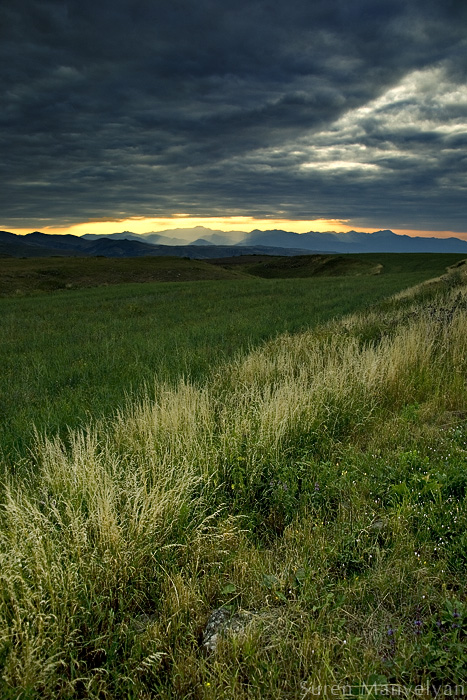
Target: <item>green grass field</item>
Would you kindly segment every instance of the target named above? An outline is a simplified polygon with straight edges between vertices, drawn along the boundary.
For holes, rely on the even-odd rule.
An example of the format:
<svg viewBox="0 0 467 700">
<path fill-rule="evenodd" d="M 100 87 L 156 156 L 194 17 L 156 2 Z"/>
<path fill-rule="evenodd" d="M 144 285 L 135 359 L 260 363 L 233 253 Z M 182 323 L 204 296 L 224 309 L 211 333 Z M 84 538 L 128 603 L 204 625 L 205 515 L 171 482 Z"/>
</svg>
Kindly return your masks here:
<svg viewBox="0 0 467 700">
<path fill-rule="evenodd" d="M 332 278 L 216 281 L 128 285 L 1 300 L 4 365 L 9 376 L 3 385 L 17 397 L 6 408 L 22 416 L 2 436 L 8 449 L 0 491 L 0 698 L 7 700 L 118 699 L 283 700 L 311 698 L 462 697 L 467 689 L 467 390 L 467 273 L 463 265 L 430 284 L 426 269 L 412 270 L 410 260 L 392 259 L 393 270 L 374 276 Z M 218 630 L 217 646 L 209 652 L 202 644 L 210 613 L 220 609 L 229 623 Z M 54 433 L 69 421 L 84 424 L 60 441 Z M 32 442 L 29 430 L 34 415 L 45 434 Z M 29 390 L 30 405 L 21 398 Z"/>
<path fill-rule="evenodd" d="M 215 366 L 280 333 L 294 333 L 328 320 L 363 308 L 406 287 L 443 272 L 446 266 L 458 260 L 459 256 L 407 256 L 403 266 L 395 256 L 379 256 L 388 272 L 377 276 L 269 280 L 247 278 L 144 284 L 121 284 L 0 299 L 0 448 L 7 457 L 16 451 L 25 456 L 35 428 L 53 433 L 81 425 L 90 418 L 111 414 L 144 385 L 151 391 L 155 380 L 173 382 L 183 376 L 198 381 L 206 376 Z M 100 274 L 117 281 L 148 273 L 148 267 L 159 272 L 184 268 L 191 273 L 206 266 L 215 276 L 221 274 L 214 265 L 197 261 L 157 259 L 115 260 L 104 259 L 84 260 L 56 259 L 63 274 L 88 273 L 86 284 L 97 283 Z M 24 274 L 43 269 L 50 270 L 50 261 L 8 260 L 10 273 L 21 268 Z"/>
</svg>

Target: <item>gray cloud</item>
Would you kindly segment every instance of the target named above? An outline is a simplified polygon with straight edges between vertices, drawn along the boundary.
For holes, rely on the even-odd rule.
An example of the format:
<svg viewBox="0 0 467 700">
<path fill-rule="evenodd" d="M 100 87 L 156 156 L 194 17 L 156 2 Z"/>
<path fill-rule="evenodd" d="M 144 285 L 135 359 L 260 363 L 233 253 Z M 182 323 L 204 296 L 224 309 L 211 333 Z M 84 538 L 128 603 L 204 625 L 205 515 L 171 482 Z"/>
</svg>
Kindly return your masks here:
<svg viewBox="0 0 467 700">
<path fill-rule="evenodd" d="M 6 228 L 72 223 L 89 219 L 138 216 L 165 216 L 182 211 L 195 216 L 223 215 L 280 216 L 284 218 L 345 218 L 362 226 L 448 229 L 465 232 L 467 113 L 467 73 L 466 6 L 463 1 L 379 0 L 291 0 L 279 3 L 268 0 L 238 0 L 235 4 L 209 0 L 101 0 L 4 0 L 0 9 L 0 46 L 2 105 L 0 128 L 1 225 Z"/>
</svg>

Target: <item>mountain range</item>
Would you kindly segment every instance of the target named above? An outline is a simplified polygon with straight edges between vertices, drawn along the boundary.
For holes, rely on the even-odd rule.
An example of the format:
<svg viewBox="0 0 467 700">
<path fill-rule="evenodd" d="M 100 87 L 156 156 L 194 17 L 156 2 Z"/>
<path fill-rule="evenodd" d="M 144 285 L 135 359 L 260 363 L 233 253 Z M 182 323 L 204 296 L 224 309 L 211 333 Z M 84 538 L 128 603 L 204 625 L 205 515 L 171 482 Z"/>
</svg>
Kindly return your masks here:
<svg viewBox="0 0 467 700">
<path fill-rule="evenodd" d="M 454 237 L 444 239 L 427 237 L 414 237 L 396 234 L 390 230 L 382 230 L 371 233 L 352 231 L 346 233 L 326 232 L 311 232 L 300 234 L 282 230 L 254 230 L 249 233 L 238 231 L 223 232 L 199 226 L 193 228 L 165 230 L 158 233 L 151 232 L 143 234 L 137 234 L 126 232 L 111 234 L 106 237 L 122 239 L 127 238 L 158 244 L 177 246 L 181 245 L 200 246 L 214 245 L 247 247 L 262 246 L 318 252 L 353 253 L 378 252 L 467 252 L 467 242 Z M 99 234 L 86 234 L 82 237 L 93 241 L 99 238 Z"/>
<path fill-rule="evenodd" d="M 164 245 L 147 242 L 144 235 L 128 234 L 123 238 L 118 234 L 88 239 L 83 236 L 45 234 L 37 231 L 23 236 L 0 230 L 0 257 L 43 257 L 60 256 L 93 257 L 97 256 L 123 258 L 157 256 L 172 256 L 199 259 L 239 256 L 246 254 L 291 256 L 303 254 L 303 250 L 264 246 L 238 246 L 203 244 Z"/>
<path fill-rule="evenodd" d="M 0 256 L 25 257 L 40 257 L 57 255 L 120 257 L 163 256 L 167 255 L 202 259 L 238 256 L 243 254 L 284 255 L 297 255 L 311 253 L 365 253 L 369 252 L 422 253 L 467 253 L 467 241 L 453 237 L 449 238 L 412 237 L 405 235 L 399 235 L 389 230 L 382 230 L 371 233 L 352 231 L 344 233 L 328 232 L 310 232 L 301 234 L 280 230 L 242 232 L 213 230 L 202 227 L 196 227 L 139 234 L 126 231 L 103 235 L 89 233 L 82 236 L 47 234 L 36 231 L 22 236 L 0 230 Z"/>
</svg>

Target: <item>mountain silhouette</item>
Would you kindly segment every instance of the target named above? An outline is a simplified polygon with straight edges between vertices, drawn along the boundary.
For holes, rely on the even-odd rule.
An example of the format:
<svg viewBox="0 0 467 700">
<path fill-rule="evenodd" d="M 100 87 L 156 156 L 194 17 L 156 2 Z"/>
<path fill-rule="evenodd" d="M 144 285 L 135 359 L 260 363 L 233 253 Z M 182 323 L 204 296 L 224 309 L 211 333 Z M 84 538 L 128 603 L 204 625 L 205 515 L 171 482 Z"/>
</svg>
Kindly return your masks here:
<svg viewBox="0 0 467 700">
<path fill-rule="evenodd" d="M 309 232 L 301 234 L 283 230 L 253 231 L 249 233 L 212 231 L 203 227 L 196 227 L 189 229 L 168 230 L 159 233 L 135 234 L 131 232 L 122 232 L 105 235 L 87 234 L 83 236 L 48 234 L 37 231 L 21 236 L 5 231 L 0 231 L 0 256 L 31 257 L 58 255 L 118 257 L 163 256 L 171 255 L 203 259 L 246 254 L 295 255 L 307 253 L 448 253 L 467 253 L 467 242 L 454 237 L 448 238 L 414 237 L 396 234 L 390 230 L 382 230 L 371 233 L 352 231 L 344 233 L 328 232 Z"/>
<path fill-rule="evenodd" d="M 140 238 L 100 237 L 93 239 L 74 236 L 70 234 L 65 235 L 47 234 L 36 232 L 22 236 L 0 230 L 0 256 L 19 257 L 37 257 L 64 256 L 87 257 L 87 256 L 120 257 L 167 256 L 187 257 L 197 259 L 205 259 L 238 256 L 245 254 L 280 255 L 296 255 L 302 252 L 297 249 L 285 249 L 268 246 L 251 246 L 247 247 L 229 246 L 217 246 L 206 242 L 193 245 L 188 242 L 184 245 L 158 245 L 145 242 Z"/>
<path fill-rule="evenodd" d="M 252 231 L 240 245 L 265 245 L 288 248 L 292 247 L 305 250 L 324 251 L 333 251 L 338 253 L 409 252 L 440 252 L 467 253 L 467 242 L 453 237 L 449 238 L 414 237 L 396 234 L 390 230 L 382 230 L 371 233 L 352 231 L 344 233 L 326 232 L 311 232 L 300 234 L 278 230 L 269 231 Z"/>
</svg>

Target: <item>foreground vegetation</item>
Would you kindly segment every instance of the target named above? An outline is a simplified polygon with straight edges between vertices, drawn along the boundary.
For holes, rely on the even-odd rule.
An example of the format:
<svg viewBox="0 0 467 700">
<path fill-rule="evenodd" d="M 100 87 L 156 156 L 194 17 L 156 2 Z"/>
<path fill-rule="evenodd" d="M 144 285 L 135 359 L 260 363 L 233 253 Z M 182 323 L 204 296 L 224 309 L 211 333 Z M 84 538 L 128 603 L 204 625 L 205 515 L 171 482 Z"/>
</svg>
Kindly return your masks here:
<svg viewBox="0 0 467 700">
<path fill-rule="evenodd" d="M 378 276 L 271 280 L 255 279 L 188 281 L 182 283 L 118 284 L 106 287 L 60 291 L 38 296 L 0 299 L 0 451 L 9 459 L 27 456 L 34 430 L 65 433 L 67 427 L 77 427 L 93 418 L 112 413 L 124 404 L 128 395 L 139 393 L 146 384 L 148 393 L 153 393 L 154 377 L 159 382 L 174 382 L 184 376 L 194 381 L 203 381 L 214 367 L 230 359 L 236 354 L 284 332 L 296 332 L 337 316 L 361 309 L 373 302 L 428 277 L 435 267 L 441 274 L 446 257 L 424 256 L 427 269 L 419 269 L 408 256 L 401 270 Z M 88 260 L 90 278 L 96 283 L 104 269 L 116 275 L 145 271 L 147 261 L 99 260 L 94 270 Z M 75 264 L 83 272 L 82 262 L 59 258 L 64 267 Z M 216 273 L 216 267 L 204 264 Z"/>
<path fill-rule="evenodd" d="M 207 382 L 158 383 L 154 397 L 133 402 L 111 419 L 71 433 L 66 446 L 57 438 L 40 438 L 25 474 L 5 473 L 0 528 L 0 647 L 2 698 L 295 698 L 368 695 L 399 688 L 404 696 L 456 692 L 467 679 L 467 606 L 465 584 L 467 550 L 466 459 L 467 284 L 463 269 L 439 281 L 399 295 L 375 308 L 296 335 L 285 334 L 213 370 Z M 210 611 L 223 606 L 232 614 L 249 611 L 243 632 L 222 637 L 214 653 L 204 654 L 200 642 Z"/>
</svg>

